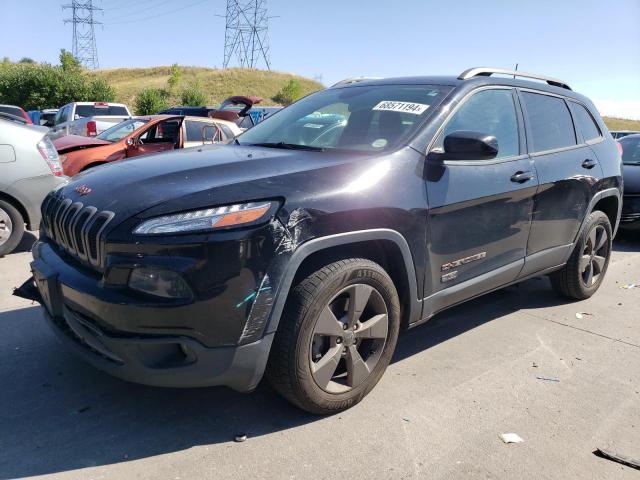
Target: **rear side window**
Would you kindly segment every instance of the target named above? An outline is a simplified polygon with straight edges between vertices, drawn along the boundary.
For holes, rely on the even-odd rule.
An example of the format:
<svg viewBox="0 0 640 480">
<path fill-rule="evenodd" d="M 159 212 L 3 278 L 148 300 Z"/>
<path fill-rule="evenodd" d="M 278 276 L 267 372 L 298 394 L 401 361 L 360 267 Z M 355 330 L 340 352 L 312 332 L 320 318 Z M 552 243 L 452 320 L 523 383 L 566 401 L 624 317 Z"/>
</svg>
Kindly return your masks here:
<svg viewBox="0 0 640 480">
<path fill-rule="evenodd" d="M 577 127 L 581 132 L 585 141 L 593 140 L 601 137 L 602 136 L 600 131 L 592 116 L 585 107 L 574 102 L 569 102 L 574 118 Z"/>
<path fill-rule="evenodd" d="M 576 145 L 576 136 L 571 116 L 565 102 L 562 98 L 527 92 L 523 92 L 522 95 L 526 110 L 526 115 L 532 135 L 530 152 L 539 152 L 572 146 Z"/>
<path fill-rule="evenodd" d="M 108 116 L 125 116 L 129 115 L 126 109 L 121 106 L 77 105 L 76 108 L 75 114 L 82 118 L 107 115 Z"/>
<path fill-rule="evenodd" d="M 620 144 L 622 145 L 623 151 L 622 159 L 624 164 L 640 164 L 640 137 L 635 136 L 633 137 L 627 137 L 620 140 Z"/>
<path fill-rule="evenodd" d="M 471 97 L 456 111 L 448 122 L 436 144 L 437 147 L 441 147 L 444 137 L 456 131 L 472 131 L 488 135 L 495 136 L 498 142 L 498 153 L 497 158 L 519 155 L 518 123 L 511 89 L 497 89 L 495 90 L 486 90 L 476 93 Z"/>
</svg>

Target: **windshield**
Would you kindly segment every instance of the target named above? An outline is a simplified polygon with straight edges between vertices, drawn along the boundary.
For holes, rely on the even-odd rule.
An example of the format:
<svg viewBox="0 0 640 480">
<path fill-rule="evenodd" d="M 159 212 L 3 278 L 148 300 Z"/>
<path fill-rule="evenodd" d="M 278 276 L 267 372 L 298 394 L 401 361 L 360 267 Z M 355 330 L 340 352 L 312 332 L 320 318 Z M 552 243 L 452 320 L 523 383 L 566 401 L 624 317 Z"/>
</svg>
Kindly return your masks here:
<svg viewBox="0 0 640 480">
<path fill-rule="evenodd" d="M 353 86 L 345 88 L 331 88 L 306 97 L 260 123 L 239 136 L 239 144 L 266 146 L 277 148 L 304 148 L 317 150 L 344 149 L 352 151 L 377 152 L 396 148 L 415 133 L 431 108 L 439 104 L 449 90 L 448 87 L 421 85 L 381 85 L 377 86 Z"/>
<path fill-rule="evenodd" d="M 127 136 L 147 123 L 147 120 L 135 119 L 131 119 L 120 123 L 106 130 L 97 136 L 96 138 L 112 142 L 116 142 Z"/>
<path fill-rule="evenodd" d="M 623 150 L 622 158 L 624 164 L 640 164 L 640 137 L 634 137 L 627 137 L 620 140 L 619 142 L 622 146 Z"/>
</svg>

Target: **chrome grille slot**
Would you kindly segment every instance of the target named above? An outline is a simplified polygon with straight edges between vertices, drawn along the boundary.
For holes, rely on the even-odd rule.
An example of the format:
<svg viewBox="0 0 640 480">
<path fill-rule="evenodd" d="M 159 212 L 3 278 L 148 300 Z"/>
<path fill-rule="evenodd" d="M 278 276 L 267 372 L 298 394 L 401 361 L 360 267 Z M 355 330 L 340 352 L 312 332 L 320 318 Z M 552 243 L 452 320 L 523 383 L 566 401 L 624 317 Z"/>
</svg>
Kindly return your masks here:
<svg viewBox="0 0 640 480">
<path fill-rule="evenodd" d="M 83 263 L 99 269 L 103 268 L 104 238 L 104 232 L 108 224 L 114 217 L 114 213 L 107 211 L 98 211 L 96 207 L 90 206 L 85 206 L 80 202 L 73 203 L 70 199 L 63 199 L 60 194 L 54 193 L 46 198 L 42 205 L 42 220 L 44 232 L 57 245 Z"/>
</svg>

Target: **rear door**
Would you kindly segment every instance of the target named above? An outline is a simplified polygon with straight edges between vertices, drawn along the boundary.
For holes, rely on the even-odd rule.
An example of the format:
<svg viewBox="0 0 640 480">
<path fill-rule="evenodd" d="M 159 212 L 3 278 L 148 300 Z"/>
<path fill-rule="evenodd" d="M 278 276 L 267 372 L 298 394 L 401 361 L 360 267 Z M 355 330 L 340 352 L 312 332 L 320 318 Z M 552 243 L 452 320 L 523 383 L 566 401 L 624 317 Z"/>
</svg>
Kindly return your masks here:
<svg viewBox="0 0 640 480">
<path fill-rule="evenodd" d="M 523 107 L 530 155 L 534 161 L 540 185 L 534 200 L 534 208 L 531 231 L 526 254 L 533 257 L 522 274 L 528 274 L 540 269 L 557 265 L 563 263 L 578 232 L 596 188 L 596 184 L 602 176 L 601 169 L 594 151 L 576 130 L 568 103 L 563 97 L 551 94 L 521 89 L 519 93 Z"/>
<path fill-rule="evenodd" d="M 523 265 L 530 225 L 533 201 L 537 185 L 532 163 L 525 153 L 523 124 L 514 89 L 506 87 L 491 87 L 478 90 L 466 97 L 446 122 L 437 137 L 431 151 L 441 151 L 445 136 L 455 131 L 472 131 L 495 136 L 498 142 L 498 154 L 495 159 L 468 161 L 437 161 L 428 156 L 426 182 L 429 207 L 429 242 L 428 249 L 431 278 L 425 283 L 431 287 L 432 300 L 424 305 L 433 312 L 452 304 L 514 280 Z M 457 289 L 459 284 L 484 276 L 479 282 L 469 282 Z"/>
</svg>

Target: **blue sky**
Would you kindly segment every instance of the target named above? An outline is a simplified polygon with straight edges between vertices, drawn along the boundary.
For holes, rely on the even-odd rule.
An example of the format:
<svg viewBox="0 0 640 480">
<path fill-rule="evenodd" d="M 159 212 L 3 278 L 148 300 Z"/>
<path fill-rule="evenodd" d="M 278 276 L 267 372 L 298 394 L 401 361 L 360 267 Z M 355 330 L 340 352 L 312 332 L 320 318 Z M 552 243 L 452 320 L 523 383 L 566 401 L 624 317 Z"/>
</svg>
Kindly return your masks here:
<svg viewBox="0 0 640 480">
<path fill-rule="evenodd" d="M 268 0 L 270 23 L 271 60 L 273 69 L 321 78 L 327 85 L 346 77 L 365 75 L 385 77 L 418 74 L 457 74 L 471 66 L 492 66 L 511 68 L 518 62 L 520 70 L 535 72 L 564 79 L 576 90 L 592 98 L 603 113 L 640 119 L 640 0 L 488 0 L 478 1 L 384 0 Z M 105 24 L 96 30 L 100 67 L 169 65 L 173 64 L 221 67 L 223 54 L 224 20 L 225 0 L 93 0 L 104 12 L 96 17 Z M 61 5 L 71 0 L 0 0 L 3 21 L 0 30 L 0 57 L 7 56 L 15 60 L 25 56 L 41 61 L 56 62 L 60 48 L 71 49 L 72 29 L 62 21 L 70 12 L 62 12 Z"/>
</svg>

